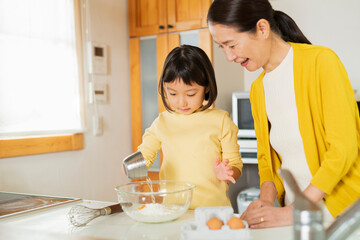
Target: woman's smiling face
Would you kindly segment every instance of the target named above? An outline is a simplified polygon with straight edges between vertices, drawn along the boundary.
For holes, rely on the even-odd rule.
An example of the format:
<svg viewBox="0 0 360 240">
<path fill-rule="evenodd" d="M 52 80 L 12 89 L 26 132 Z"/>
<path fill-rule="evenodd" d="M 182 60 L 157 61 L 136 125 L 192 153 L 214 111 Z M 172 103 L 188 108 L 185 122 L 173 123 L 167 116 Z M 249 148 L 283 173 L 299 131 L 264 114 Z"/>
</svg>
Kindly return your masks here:
<svg viewBox="0 0 360 240">
<path fill-rule="evenodd" d="M 209 29 L 214 40 L 224 52 L 228 61 L 233 62 L 239 63 L 249 71 L 255 71 L 260 68 L 264 66 L 266 62 L 266 55 L 264 49 L 264 44 L 261 37 L 256 34 L 252 34 L 247 32 L 239 32 L 233 27 L 226 26 L 221 24 L 214 24 L 209 23 Z"/>
</svg>

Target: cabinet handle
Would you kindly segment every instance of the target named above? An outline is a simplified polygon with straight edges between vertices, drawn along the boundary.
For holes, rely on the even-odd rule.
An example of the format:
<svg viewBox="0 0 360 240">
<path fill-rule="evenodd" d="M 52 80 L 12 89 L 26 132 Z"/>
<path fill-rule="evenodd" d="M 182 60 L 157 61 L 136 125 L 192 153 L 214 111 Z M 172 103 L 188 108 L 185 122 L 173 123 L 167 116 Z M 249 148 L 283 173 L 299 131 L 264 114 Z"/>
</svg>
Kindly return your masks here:
<svg viewBox="0 0 360 240">
<path fill-rule="evenodd" d="M 168 27 L 169 28 L 173 28 L 174 26 L 169 24 Z"/>
<path fill-rule="evenodd" d="M 165 28 L 162 24 L 161 26 L 160 24 L 159 29 L 164 29 Z"/>
</svg>

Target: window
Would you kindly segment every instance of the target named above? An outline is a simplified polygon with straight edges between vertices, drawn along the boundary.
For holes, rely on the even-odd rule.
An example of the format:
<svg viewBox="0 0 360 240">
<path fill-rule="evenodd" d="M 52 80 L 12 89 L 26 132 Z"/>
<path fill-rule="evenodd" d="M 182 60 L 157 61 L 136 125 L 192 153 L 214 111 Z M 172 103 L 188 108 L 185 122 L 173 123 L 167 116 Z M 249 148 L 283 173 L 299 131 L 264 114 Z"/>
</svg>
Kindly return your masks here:
<svg viewBox="0 0 360 240">
<path fill-rule="evenodd" d="M 44 150 L 31 151 L 25 154 L 68 150 L 82 148 L 82 132 L 83 126 L 82 119 L 80 86 L 81 70 L 79 48 L 76 41 L 81 41 L 76 33 L 76 18 L 80 17 L 75 15 L 79 3 L 72 0 L 0 0 L 0 139 L 0 157 L 13 156 L 18 154 L 8 154 L 14 141 L 18 144 L 28 144 L 32 142 L 34 148 L 39 148 L 39 139 L 46 145 L 54 141 L 52 145 L 56 149 Z M 58 146 L 56 142 L 61 145 L 65 142 L 70 143 L 71 147 Z M 19 150 L 26 146 L 17 146 Z"/>
</svg>

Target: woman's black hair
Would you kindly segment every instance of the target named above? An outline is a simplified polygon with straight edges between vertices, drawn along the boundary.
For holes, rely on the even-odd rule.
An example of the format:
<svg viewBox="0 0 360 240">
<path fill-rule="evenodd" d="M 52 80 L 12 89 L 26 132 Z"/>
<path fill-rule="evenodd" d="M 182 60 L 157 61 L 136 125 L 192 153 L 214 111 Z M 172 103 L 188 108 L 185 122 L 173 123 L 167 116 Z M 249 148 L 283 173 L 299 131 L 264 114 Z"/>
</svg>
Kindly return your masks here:
<svg viewBox="0 0 360 240">
<path fill-rule="evenodd" d="M 171 112 L 173 111 L 167 102 L 165 88 L 165 83 L 167 83 L 179 80 L 183 81 L 187 85 L 195 83 L 201 86 L 205 87 L 205 95 L 206 105 L 202 107 L 202 111 L 208 108 L 215 102 L 217 95 L 217 88 L 214 70 L 212 65 L 207 55 L 201 48 L 189 45 L 181 45 L 181 46 L 174 48 L 168 55 L 165 60 L 158 87 L 159 94 L 160 94 L 164 105 L 167 110 Z"/>
<path fill-rule="evenodd" d="M 207 21 L 213 24 L 220 24 L 236 28 L 238 32 L 248 32 L 252 33 L 256 31 L 256 24 L 260 19 L 264 19 L 268 21 L 272 31 L 279 35 L 285 41 L 290 42 L 311 44 L 311 42 L 306 38 L 293 19 L 283 12 L 274 10 L 268 0 L 214 0 L 208 12 Z"/>
</svg>

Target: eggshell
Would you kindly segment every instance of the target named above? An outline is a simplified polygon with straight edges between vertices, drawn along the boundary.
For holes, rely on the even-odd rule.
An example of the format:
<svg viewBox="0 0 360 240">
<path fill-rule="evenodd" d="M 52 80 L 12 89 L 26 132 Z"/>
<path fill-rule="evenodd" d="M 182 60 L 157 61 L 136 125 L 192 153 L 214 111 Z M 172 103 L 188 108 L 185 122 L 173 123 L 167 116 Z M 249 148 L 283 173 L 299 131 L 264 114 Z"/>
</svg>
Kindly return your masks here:
<svg viewBox="0 0 360 240">
<path fill-rule="evenodd" d="M 219 219 L 215 217 L 213 217 L 209 219 L 206 224 L 210 230 L 217 230 L 221 229 L 222 225 L 223 227 L 223 222 Z"/>
<path fill-rule="evenodd" d="M 243 222 L 240 218 L 233 216 L 235 217 L 232 217 L 228 220 L 227 225 L 228 225 L 230 229 L 240 229 L 245 228 L 245 226 Z"/>
</svg>

